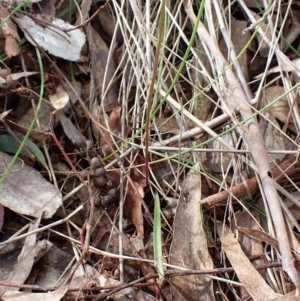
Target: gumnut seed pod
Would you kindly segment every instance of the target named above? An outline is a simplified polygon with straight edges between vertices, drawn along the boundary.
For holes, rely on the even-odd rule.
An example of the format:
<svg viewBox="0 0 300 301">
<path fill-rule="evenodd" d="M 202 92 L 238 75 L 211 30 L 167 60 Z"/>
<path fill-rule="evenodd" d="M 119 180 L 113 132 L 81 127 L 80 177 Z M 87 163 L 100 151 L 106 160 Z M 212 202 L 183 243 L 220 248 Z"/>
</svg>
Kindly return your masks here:
<svg viewBox="0 0 300 301">
<path fill-rule="evenodd" d="M 95 157 L 93 157 L 90 162 L 91 169 L 95 170 L 96 169 L 100 167 L 101 167 L 101 162 L 99 158 Z"/>
</svg>

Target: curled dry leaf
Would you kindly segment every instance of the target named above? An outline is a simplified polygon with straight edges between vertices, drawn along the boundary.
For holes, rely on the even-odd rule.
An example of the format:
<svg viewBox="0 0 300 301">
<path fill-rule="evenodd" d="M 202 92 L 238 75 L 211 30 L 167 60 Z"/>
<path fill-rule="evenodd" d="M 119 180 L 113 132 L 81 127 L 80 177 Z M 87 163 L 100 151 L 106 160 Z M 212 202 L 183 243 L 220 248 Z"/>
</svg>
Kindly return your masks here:
<svg viewBox="0 0 300 301">
<path fill-rule="evenodd" d="M 12 22 L 10 18 L 5 21 L 3 25 L 0 29 L 0 36 L 2 35 L 5 39 L 5 51 L 8 57 L 17 56 L 20 52 L 19 46 L 18 45 L 18 41 L 20 41 L 20 38 L 18 34 L 16 25 Z M 6 8 L 1 5 L 0 6 L 0 23 L 1 23 L 8 17 L 10 13 L 9 12 Z"/>
<path fill-rule="evenodd" d="M 35 46 L 40 47 L 47 51 L 51 54 L 58 57 L 71 61 L 75 61 L 79 60 L 81 50 L 85 42 L 85 34 L 79 29 L 75 29 L 75 27 L 67 23 L 60 19 L 52 19 L 45 20 L 45 16 L 36 16 L 35 21 L 29 17 L 25 15 L 19 15 L 19 17 L 14 19 L 18 24 L 23 31 L 25 35 L 29 42 Z"/>
<path fill-rule="evenodd" d="M 54 94 L 50 95 L 49 94 L 49 99 L 53 107 L 57 110 L 59 110 L 65 107 L 69 101 L 69 96 L 67 92 L 65 91 L 61 85 L 57 86 Z"/>
<path fill-rule="evenodd" d="M 14 165 L 10 171 L 0 189 L 0 204 L 11 209 L 11 210 L 21 214 L 30 215 L 28 216 L 39 217 L 42 213 L 44 218 L 51 218 L 58 208 L 62 203 L 62 197 L 60 191 L 54 186 L 43 178 L 39 172 L 18 160 Z M 1 152 L 0 155 L 0 174 L 4 174 L 8 165 L 11 161 L 13 157 Z"/>
</svg>

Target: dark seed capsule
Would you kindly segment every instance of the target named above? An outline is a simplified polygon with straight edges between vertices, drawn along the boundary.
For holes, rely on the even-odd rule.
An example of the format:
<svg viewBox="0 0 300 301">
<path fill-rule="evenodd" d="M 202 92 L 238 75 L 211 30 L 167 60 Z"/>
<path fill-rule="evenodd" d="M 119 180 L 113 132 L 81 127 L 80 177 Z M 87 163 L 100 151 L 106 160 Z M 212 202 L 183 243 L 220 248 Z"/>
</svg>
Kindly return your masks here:
<svg viewBox="0 0 300 301">
<path fill-rule="evenodd" d="M 101 203 L 100 198 L 97 196 L 95 196 L 94 199 L 95 207 L 100 207 Z"/>
<path fill-rule="evenodd" d="M 115 188 L 110 189 L 107 193 L 107 194 L 113 198 L 115 200 L 117 200 L 118 194 L 117 189 Z"/>
<path fill-rule="evenodd" d="M 111 151 L 108 145 L 106 145 L 102 147 L 102 152 L 104 157 L 107 157 L 110 153 L 111 155 Z"/>
<path fill-rule="evenodd" d="M 80 151 L 79 154 L 81 157 L 85 157 L 86 156 L 86 152 L 84 151 Z"/>
<path fill-rule="evenodd" d="M 101 167 L 101 162 L 99 158 L 95 157 L 93 157 L 90 162 L 91 169 L 93 169 L 93 170 L 97 168 Z"/>
<path fill-rule="evenodd" d="M 94 172 L 95 177 L 96 176 L 100 176 L 105 174 L 106 173 L 106 169 L 102 167 L 99 168 L 97 168 Z"/>
<path fill-rule="evenodd" d="M 94 149 L 94 144 L 91 140 L 87 140 L 85 143 L 86 150 L 89 150 L 87 151 Z"/>
<path fill-rule="evenodd" d="M 85 148 L 86 146 L 86 141 L 84 139 L 80 138 L 81 139 L 76 140 L 75 145 L 76 147 L 81 148 Z"/>
<path fill-rule="evenodd" d="M 89 159 L 90 158 L 97 157 L 98 154 L 97 153 L 95 150 L 96 149 L 94 149 L 87 152 L 88 154 Z"/>
<path fill-rule="evenodd" d="M 81 172 L 79 173 L 81 178 L 84 180 L 87 180 L 89 173 L 89 171 L 87 170 L 81 170 L 83 171 L 79 171 Z"/>
<path fill-rule="evenodd" d="M 100 176 L 101 177 L 94 177 L 93 180 L 94 185 L 98 187 L 98 188 L 102 188 L 104 187 L 106 183 L 106 179 L 104 177 Z"/>
<path fill-rule="evenodd" d="M 110 197 L 112 196 L 106 195 L 104 196 L 102 196 L 101 199 L 101 203 L 104 208 L 112 208 L 114 206 L 114 202 L 112 198 Z"/>
</svg>

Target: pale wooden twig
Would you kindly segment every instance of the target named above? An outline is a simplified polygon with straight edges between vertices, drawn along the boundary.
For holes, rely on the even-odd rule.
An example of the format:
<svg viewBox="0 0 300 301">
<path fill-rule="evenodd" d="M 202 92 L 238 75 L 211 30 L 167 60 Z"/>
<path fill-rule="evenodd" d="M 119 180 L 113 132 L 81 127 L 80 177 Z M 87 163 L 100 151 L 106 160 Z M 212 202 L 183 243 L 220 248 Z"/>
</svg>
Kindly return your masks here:
<svg viewBox="0 0 300 301">
<path fill-rule="evenodd" d="M 289 247 L 289 242 L 284 219 L 271 171 L 266 151 L 265 151 L 263 138 L 260 132 L 256 118 L 251 118 L 252 111 L 247 103 L 247 98 L 232 70 L 228 68 L 228 64 L 219 49 L 218 45 L 215 44 L 203 24 L 204 23 L 199 22 L 197 30 L 198 35 L 202 42 L 206 44 L 209 49 L 214 56 L 217 64 L 224 69 L 225 75 L 229 86 L 232 92 L 232 104 L 234 108 L 238 109 L 243 119 L 246 120 L 250 118 L 245 124 L 243 128 L 244 138 L 252 154 L 254 161 L 257 166 L 265 195 L 268 202 L 275 227 L 281 253 L 283 268 L 288 274 L 297 288 L 300 288 L 300 277 L 298 272 L 293 263 L 293 259 L 291 251 Z M 191 21 L 195 24 L 196 18 L 193 9 L 189 0 L 185 0 L 184 3 L 185 10 Z"/>
</svg>

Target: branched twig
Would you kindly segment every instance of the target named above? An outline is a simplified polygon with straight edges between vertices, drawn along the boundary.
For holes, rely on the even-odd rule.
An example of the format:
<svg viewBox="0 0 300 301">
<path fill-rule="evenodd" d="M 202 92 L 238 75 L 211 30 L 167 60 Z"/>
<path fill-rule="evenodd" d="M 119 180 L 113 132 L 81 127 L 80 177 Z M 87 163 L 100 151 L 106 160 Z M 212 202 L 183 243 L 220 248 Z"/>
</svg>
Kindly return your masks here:
<svg viewBox="0 0 300 301">
<path fill-rule="evenodd" d="M 249 190 L 251 194 L 252 193 L 256 192 L 259 187 L 256 176 L 246 181 L 246 186 L 243 182 L 233 187 L 232 189 L 219 192 L 219 193 L 212 195 L 200 201 L 201 204 L 207 204 L 211 205 L 219 203 L 227 200 L 229 196 L 233 196 L 237 198 L 242 198 L 247 196 Z M 284 162 L 277 168 L 272 169 L 272 174 L 273 178 L 275 178 L 282 174 L 289 175 L 299 172 L 299 168 L 292 167 L 285 172 L 285 170 L 291 166 L 293 164 L 290 162 Z"/>
<path fill-rule="evenodd" d="M 251 118 L 252 112 L 246 96 L 232 70 L 228 68 L 228 64 L 218 47 L 213 41 L 203 24 L 200 21 L 197 31 L 199 37 L 206 45 L 214 56 L 219 67 L 224 69 L 225 75 L 232 93 L 232 106 L 240 111 L 242 118 L 247 121 L 243 130 L 245 140 L 250 150 L 255 163 L 257 166 L 265 195 L 269 205 L 276 231 L 282 258 L 283 268 L 288 274 L 297 288 L 300 288 L 300 277 L 298 272 L 293 263 L 293 259 L 291 251 L 289 247 L 289 241 L 284 219 L 270 167 L 267 154 L 264 147 L 264 142 L 256 118 Z M 193 9 L 189 0 L 185 0 L 184 3 L 185 11 L 194 24 L 196 19 Z"/>
</svg>

